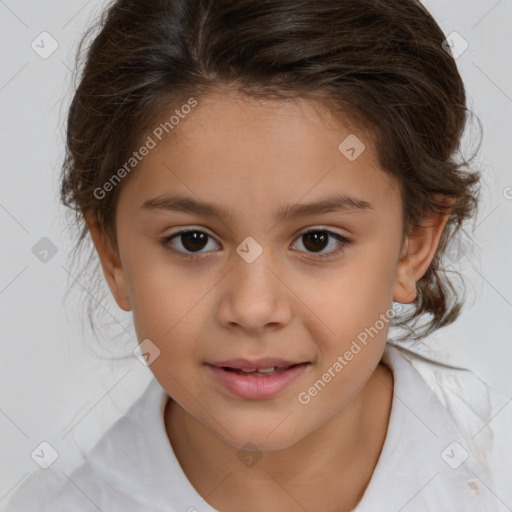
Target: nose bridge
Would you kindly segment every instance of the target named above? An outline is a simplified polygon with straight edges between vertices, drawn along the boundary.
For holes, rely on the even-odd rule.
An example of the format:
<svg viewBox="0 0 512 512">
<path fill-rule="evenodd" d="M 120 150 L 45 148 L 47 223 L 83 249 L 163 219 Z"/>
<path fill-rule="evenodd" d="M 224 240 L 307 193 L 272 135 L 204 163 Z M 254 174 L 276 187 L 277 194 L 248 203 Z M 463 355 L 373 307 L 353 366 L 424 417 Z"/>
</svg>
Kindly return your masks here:
<svg viewBox="0 0 512 512">
<path fill-rule="evenodd" d="M 264 247 L 255 240 L 249 237 L 238 246 L 234 255 L 230 275 L 222 297 L 221 316 L 221 322 L 236 323 L 248 329 L 258 329 L 270 323 L 274 324 L 285 321 L 287 317 L 286 312 L 290 310 L 286 305 L 286 288 L 278 277 L 281 272 L 278 258 L 274 257 L 271 250 Z"/>
<path fill-rule="evenodd" d="M 241 296 L 248 296 L 252 301 L 256 301 L 259 296 L 266 296 L 267 300 L 271 299 L 274 294 L 278 291 L 278 282 L 274 274 L 278 272 L 276 258 L 273 257 L 271 249 L 267 245 L 259 244 L 253 237 L 247 237 L 236 249 L 236 255 L 234 258 L 234 265 L 232 278 L 235 292 Z"/>
</svg>

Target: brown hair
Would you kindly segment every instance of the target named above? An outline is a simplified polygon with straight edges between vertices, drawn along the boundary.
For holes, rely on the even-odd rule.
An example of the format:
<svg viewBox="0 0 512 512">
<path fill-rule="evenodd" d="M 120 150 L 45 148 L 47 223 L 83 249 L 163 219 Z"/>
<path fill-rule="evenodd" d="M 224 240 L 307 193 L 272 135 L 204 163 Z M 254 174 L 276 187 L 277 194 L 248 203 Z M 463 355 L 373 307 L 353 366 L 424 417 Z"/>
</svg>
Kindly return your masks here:
<svg viewBox="0 0 512 512">
<path fill-rule="evenodd" d="M 415 0 L 117 0 L 104 11 L 99 22 L 84 35 L 78 48 L 77 67 L 84 54 L 84 43 L 96 28 L 99 32 L 85 51 L 86 60 L 68 113 L 66 151 L 61 184 L 61 201 L 75 211 L 75 220 L 80 229 L 76 252 L 89 233 L 82 214 L 93 211 L 101 227 L 117 249 L 115 222 L 116 203 L 122 182 L 100 200 L 95 193 L 130 157 L 142 135 L 165 113 L 213 90 L 230 90 L 265 99 L 313 98 L 334 111 L 347 113 L 361 126 L 370 127 L 376 135 L 376 150 L 382 169 L 399 180 L 402 195 L 404 236 L 430 212 L 446 212 L 435 194 L 442 194 L 455 199 L 434 260 L 418 284 L 414 311 L 393 319 L 394 325 L 408 328 L 407 339 L 418 339 L 456 320 L 461 308 L 457 290 L 440 264 L 449 241 L 458 234 L 463 222 L 477 212 L 480 175 L 459 152 L 468 114 L 464 85 L 453 57 L 445 51 L 445 35 L 427 10 Z M 413 327 L 424 313 L 433 316 L 421 332 Z M 94 329 L 91 317 L 94 299 L 89 302 L 89 318 Z"/>
</svg>

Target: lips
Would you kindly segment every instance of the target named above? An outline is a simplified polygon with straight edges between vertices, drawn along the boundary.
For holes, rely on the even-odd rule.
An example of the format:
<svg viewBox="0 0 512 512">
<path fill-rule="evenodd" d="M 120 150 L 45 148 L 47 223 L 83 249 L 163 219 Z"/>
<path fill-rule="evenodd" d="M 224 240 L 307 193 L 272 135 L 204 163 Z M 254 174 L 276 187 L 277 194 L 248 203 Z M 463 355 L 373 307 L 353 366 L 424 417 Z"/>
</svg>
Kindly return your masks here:
<svg viewBox="0 0 512 512">
<path fill-rule="evenodd" d="M 287 366 L 274 366 L 267 368 L 243 368 L 237 369 L 239 368 L 225 367 L 227 366 L 222 367 L 224 370 L 244 375 L 251 374 L 258 376 L 272 375 L 280 373 L 289 369 L 295 366 L 295 364 Z"/>
<path fill-rule="evenodd" d="M 271 369 L 281 371 L 295 365 L 305 363 L 304 361 L 292 361 L 279 358 L 263 358 L 248 360 L 250 359 L 238 358 L 239 359 L 234 359 L 209 363 L 208 364 L 226 369 L 239 370 L 250 372 L 260 370 L 266 370 L 271 371 Z"/>
<path fill-rule="evenodd" d="M 217 381 L 230 393 L 246 399 L 268 399 L 278 394 L 291 384 L 303 374 L 311 364 L 310 362 L 297 362 L 276 358 L 262 358 L 258 359 L 235 359 L 205 364 L 212 371 Z"/>
</svg>

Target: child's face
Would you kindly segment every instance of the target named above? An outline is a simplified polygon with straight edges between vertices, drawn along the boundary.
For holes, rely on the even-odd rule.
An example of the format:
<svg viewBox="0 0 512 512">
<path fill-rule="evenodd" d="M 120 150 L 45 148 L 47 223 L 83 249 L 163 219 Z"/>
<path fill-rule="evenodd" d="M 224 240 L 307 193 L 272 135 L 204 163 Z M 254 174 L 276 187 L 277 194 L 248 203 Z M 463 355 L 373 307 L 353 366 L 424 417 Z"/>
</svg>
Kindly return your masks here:
<svg viewBox="0 0 512 512">
<path fill-rule="evenodd" d="M 100 254 L 109 285 L 121 308 L 132 309 L 139 342 L 148 338 L 161 351 L 150 367 L 166 391 L 185 411 L 231 445 L 241 447 L 250 442 L 262 450 L 286 448 L 314 431 L 335 415 L 343 414 L 344 408 L 361 391 L 381 358 L 388 332 L 392 301 L 410 302 L 415 298 L 414 283 L 427 269 L 434 252 L 419 237 L 413 258 L 400 263 L 402 226 L 400 197 L 397 184 L 378 168 L 374 148 L 363 132 L 355 133 L 367 148 L 352 162 L 337 147 L 352 132 L 335 125 L 305 101 L 282 103 L 239 102 L 229 95 L 211 95 L 202 98 L 197 107 L 173 130 L 177 137 L 166 137 L 144 158 L 122 186 L 116 218 L 121 263 L 110 266 L 104 253 Z M 284 388 L 276 376 L 278 391 L 258 391 L 251 382 L 270 377 L 238 376 L 233 388 L 226 387 L 208 364 L 240 358 L 253 359 L 266 357 L 307 364 Z M 275 215 L 283 207 L 316 202 L 341 193 L 371 204 L 370 208 L 309 214 L 276 220 Z M 149 199 L 178 195 L 213 205 L 228 214 L 220 218 L 204 214 L 141 207 Z M 206 233 L 210 238 L 176 237 L 163 246 L 161 240 L 184 229 Z M 324 229 L 349 239 L 344 248 L 334 235 L 303 237 L 304 231 Z M 186 259 L 186 255 L 196 252 L 197 259 Z"/>
</svg>

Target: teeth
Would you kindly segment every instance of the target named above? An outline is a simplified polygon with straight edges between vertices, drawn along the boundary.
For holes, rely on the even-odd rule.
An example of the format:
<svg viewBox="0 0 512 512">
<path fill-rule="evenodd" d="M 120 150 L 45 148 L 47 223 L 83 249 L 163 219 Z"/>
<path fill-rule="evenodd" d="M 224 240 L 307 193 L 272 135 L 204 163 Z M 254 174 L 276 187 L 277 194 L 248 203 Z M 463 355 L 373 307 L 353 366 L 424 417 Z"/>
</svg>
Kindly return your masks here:
<svg viewBox="0 0 512 512">
<path fill-rule="evenodd" d="M 274 371 L 276 367 L 271 367 L 269 368 L 258 368 L 257 372 L 258 371 L 260 373 L 270 373 L 274 372 Z"/>
<path fill-rule="evenodd" d="M 261 375 L 266 375 L 273 374 L 278 367 L 273 366 L 275 367 L 266 368 L 250 369 L 240 369 L 239 371 L 243 372 L 244 373 L 253 373 Z"/>
<path fill-rule="evenodd" d="M 271 374 L 279 373 L 289 368 L 290 367 L 282 367 L 274 366 L 269 368 L 247 369 L 236 369 L 228 367 L 225 367 L 226 370 L 231 371 L 238 373 L 249 374 L 253 374 L 256 376 L 273 375 Z"/>
</svg>

